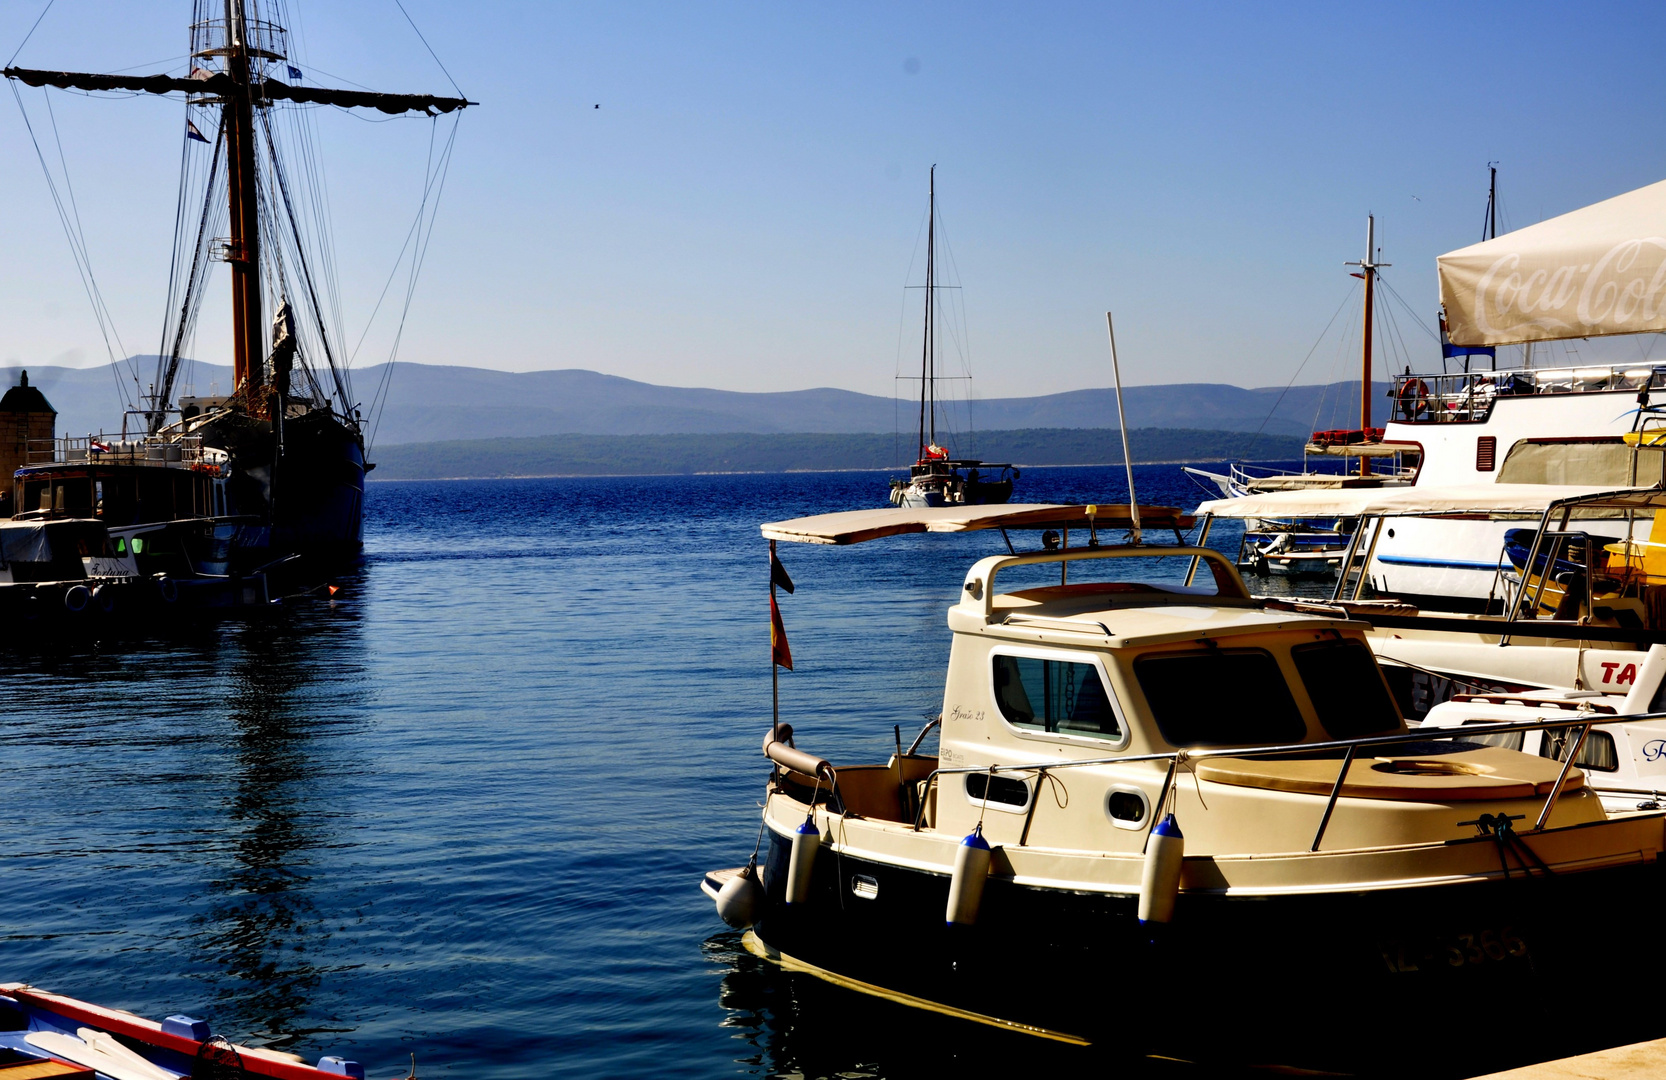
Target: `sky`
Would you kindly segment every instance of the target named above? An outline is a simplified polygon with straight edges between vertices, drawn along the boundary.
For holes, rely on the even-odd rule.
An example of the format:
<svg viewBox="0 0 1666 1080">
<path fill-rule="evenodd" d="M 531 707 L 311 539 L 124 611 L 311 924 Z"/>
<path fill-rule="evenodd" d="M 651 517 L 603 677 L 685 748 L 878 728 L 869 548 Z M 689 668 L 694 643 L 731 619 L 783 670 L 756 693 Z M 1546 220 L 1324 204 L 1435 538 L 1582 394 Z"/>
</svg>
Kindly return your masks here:
<svg viewBox="0 0 1666 1080">
<path fill-rule="evenodd" d="M 947 361 L 970 369 L 977 397 L 1018 396 L 1110 385 L 1103 312 L 1113 310 L 1125 383 L 1287 384 L 1356 285 L 1344 263 L 1362 256 L 1366 214 L 1375 214 L 1385 280 L 1430 325 L 1436 308 L 1435 256 L 1480 239 L 1489 161 L 1499 162 L 1502 232 L 1666 178 L 1666 72 L 1657 58 L 1666 12 L 1660 4 L 1422 4 L 448 3 L 366 0 L 348 5 L 289 0 L 291 52 L 311 84 L 467 94 L 435 228 L 397 352 L 400 360 L 521 370 L 579 367 L 661 384 L 766 392 L 827 386 L 890 396 L 898 370 L 918 363 L 918 325 L 927 175 L 933 164 L 964 343 Z M 161 335 L 184 118 L 180 101 L 53 92 L 19 89 L 47 154 L 62 152 L 94 271 L 126 353 L 155 352 Z M 328 108 L 316 116 L 329 183 L 345 322 L 360 365 L 388 359 L 397 325 L 397 302 L 365 328 L 419 204 L 431 134 L 446 138 L 451 120 L 371 122 Z M 100 365 L 109 359 L 16 102 L 0 95 L 0 364 Z M 57 70 L 185 72 L 189 4 L 54 0 L 14 63 Z M 230 340 L 223 279 L 206 302 L 196 357 L 224 364 Z M 0 0 L 0 56 L 12 55 L 46 6 L 43 0 Z M 1300 370 L 1303 383 L 1348 377 L 1352 364 L 1332 348 Z M 1402 310 L 1400 328 L 1415 361 L 1439 364 L 1430 342 Z"/>
</svg>

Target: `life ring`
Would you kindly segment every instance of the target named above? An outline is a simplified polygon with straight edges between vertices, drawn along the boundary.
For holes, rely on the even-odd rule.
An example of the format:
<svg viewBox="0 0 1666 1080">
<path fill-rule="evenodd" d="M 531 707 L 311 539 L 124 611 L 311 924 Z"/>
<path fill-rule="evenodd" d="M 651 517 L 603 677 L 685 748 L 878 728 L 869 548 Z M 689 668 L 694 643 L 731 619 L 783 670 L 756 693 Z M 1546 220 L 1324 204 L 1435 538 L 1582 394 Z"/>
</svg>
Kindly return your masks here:
<svg viewBox="0 0 1666 1080">
<path fill-rule="evenodd" d="M 78 584 L 66 589 L 63 596 L 63 602 L 66 609 L 72 614 L 79 614 L 86 610 L 92 599 L 92 592 L 86 586 Z"/>
<path fill-rule="evenodd" d="M 1423 379 L 1411 379 L 1402 383 L 1398 392 L 1397 397 L 1402 416 L 1408 419 L 1415 419 L 1428 412 L 1430 389 Z"/>
<path fill-rule="evenodd" d="M 172 604 L 178 599 L 177 584 L 169 577 L 163 576 L 157 580 L 158 593 L 163 603 Z"/>
</svg>

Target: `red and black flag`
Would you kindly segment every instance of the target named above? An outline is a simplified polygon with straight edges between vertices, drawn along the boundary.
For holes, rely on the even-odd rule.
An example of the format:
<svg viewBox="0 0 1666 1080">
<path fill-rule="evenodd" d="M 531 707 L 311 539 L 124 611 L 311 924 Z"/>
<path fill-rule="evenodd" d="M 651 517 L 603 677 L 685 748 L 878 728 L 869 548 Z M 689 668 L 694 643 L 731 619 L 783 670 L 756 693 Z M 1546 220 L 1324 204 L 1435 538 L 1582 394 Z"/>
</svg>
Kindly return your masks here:
<svg viewBox="0 0 1666 1080">
<path fill-rule="evenodd" d="M 777 585 L 791 595 L 794 591 L 794 584 L 775 554 L 775 540 L 770 542 L 770 594 L 772 662 L 791 671 L 794 665 L 775 595 Z"/>
</svg>

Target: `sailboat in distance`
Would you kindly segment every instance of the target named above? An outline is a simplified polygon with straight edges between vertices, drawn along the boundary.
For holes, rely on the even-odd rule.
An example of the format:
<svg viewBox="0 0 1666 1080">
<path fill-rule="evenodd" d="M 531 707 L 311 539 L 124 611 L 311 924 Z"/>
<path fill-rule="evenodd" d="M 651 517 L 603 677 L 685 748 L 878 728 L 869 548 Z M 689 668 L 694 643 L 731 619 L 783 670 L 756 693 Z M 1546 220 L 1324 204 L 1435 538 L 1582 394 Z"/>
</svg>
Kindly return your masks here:
<svg viewBox="0 0 1666 1080">
<path fill-rule="evenodd" d="M 16 516 L 99 518 L 120 547 L 134 551 L 143 573 L 235 574 L 297 560 L 312 573 L 357 557 L 362 547 L 366 441 L 359 404 L 353 396 L 333 303 L 333 278 L 319 234 L 327 215 L 304 200 L 318 194 L 309 126 L 300 110 L 321 105 L 436 117 L 475 104 L 462 98 L 302 86 L 302 73 L 289 59 L 286 30 L 268 15 L 284 15 L 282 0 L 196 0 L 190 31 L 190 68 L 187 76 L 96 74 L 5 67 L 3 76 L 34 87 L 183 96 L 188 112 L 168 310 L 155 383 L 124 416 L 121 437 L 56 438 L 52 447 L 32 447 L 13 489 Z M 230 267 L 233 386 L 228 395 L 174 399 L 184 351 L 193 339 L 198 310 L 215 261 Z M 293 143 L 301 160 L 290 170 L 282 150 Z"/>
<path fill-rule="evenodd" d="M 920 381 L 918 456 L 907 479 L 892 478 L 890 504 L 901 507 L 926 507 L 1008 503 L 1019 471 L 1008 463 L 989 463 L 976 459 L 951 457 L 950 451 L 938 443 L 936 386 L 938 378 L 936 299 L 936 259 L 935 165 L 930 174 L 925 293 L 925 308 Z"/>
</svg>

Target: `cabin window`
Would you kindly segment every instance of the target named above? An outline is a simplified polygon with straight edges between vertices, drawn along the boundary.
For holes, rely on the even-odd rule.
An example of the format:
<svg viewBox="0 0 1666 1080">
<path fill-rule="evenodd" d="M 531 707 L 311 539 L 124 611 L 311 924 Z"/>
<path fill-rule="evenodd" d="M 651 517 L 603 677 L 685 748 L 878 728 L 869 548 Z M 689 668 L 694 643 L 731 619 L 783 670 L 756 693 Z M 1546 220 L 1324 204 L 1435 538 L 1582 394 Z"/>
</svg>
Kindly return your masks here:
<svg viewBox="0 0 1666 1080">
<path fill-rule="evenodd" d="M 1011 809 L 1024 809 L 1029 805 L 1030 789 L 1027 783 L 1013 777 L 980 772 L 966 774 L 966 791 L 969 799 L 976 803 L 985 803 L 994 806 Z"/>
<path fill-rule="evenodd" d="M 1516 751 L 1521 751 L 1524 745 L 1525 731 L 1488 734 L 1482 733 L 1466 733 L 1465 741 L 1489 746 L 1493 746 Z M 1463 723 L 1465 728 L 1490 726 L 1495 721 L 1479 720 L 1470 720 Z"/>
<path fill-rule="evenodd" d="M 1614 772 L 1618 770 L 1618 757 L 1615 741 L 1610 733 L 1591 729 L 1574 762 L 1575 766 L 1596 771 Z M 1569 748 L 1578 738 L 1578 729 L 1544 730 L 1540 746 L 1540 756 L 1560 761 L 1566 760 Z"/>
<path fill-rule="evenodd" d="M 1174 747 L 1298 742 L 1306 737 L 1306 726 L 1276 659 L 1264 649 L 1206 649 L 1145 655 L 1134 662 L 1134 672 L 1164 739 Z"/>
<path fill-rule="evenodd" d="M 1292 657 L 1322 726 L 1333 739 L 1345 739 L 1399 731 L 1400 716 L 1382 678 L 1375 658 L 1366 644 L 1355 640 L 1330 640 L 1298 646 L 1292 649 Z"/>
<path fill-rule="evenodd" d="M 1123 730 L 1095 663 L 999 654 L 993 657 L 994 692 L 1001 713 L 1014 727 L 1045 732 L 1119 740 Z"/>
<path fill-rule="evenodd" d="M 1504 483 L 1600 485 L 1616 487 L 1653 485 L 1662 481 L 1666 452 L 1655 448 L 1636 449 L 1636 477 L 1632 474 L 1634 451 L 1617 438 L 1585 438 L 1581 439 L 1519 440 L 1513 444 L 1499 468 L 1497 482 Z"/>
</svg>

